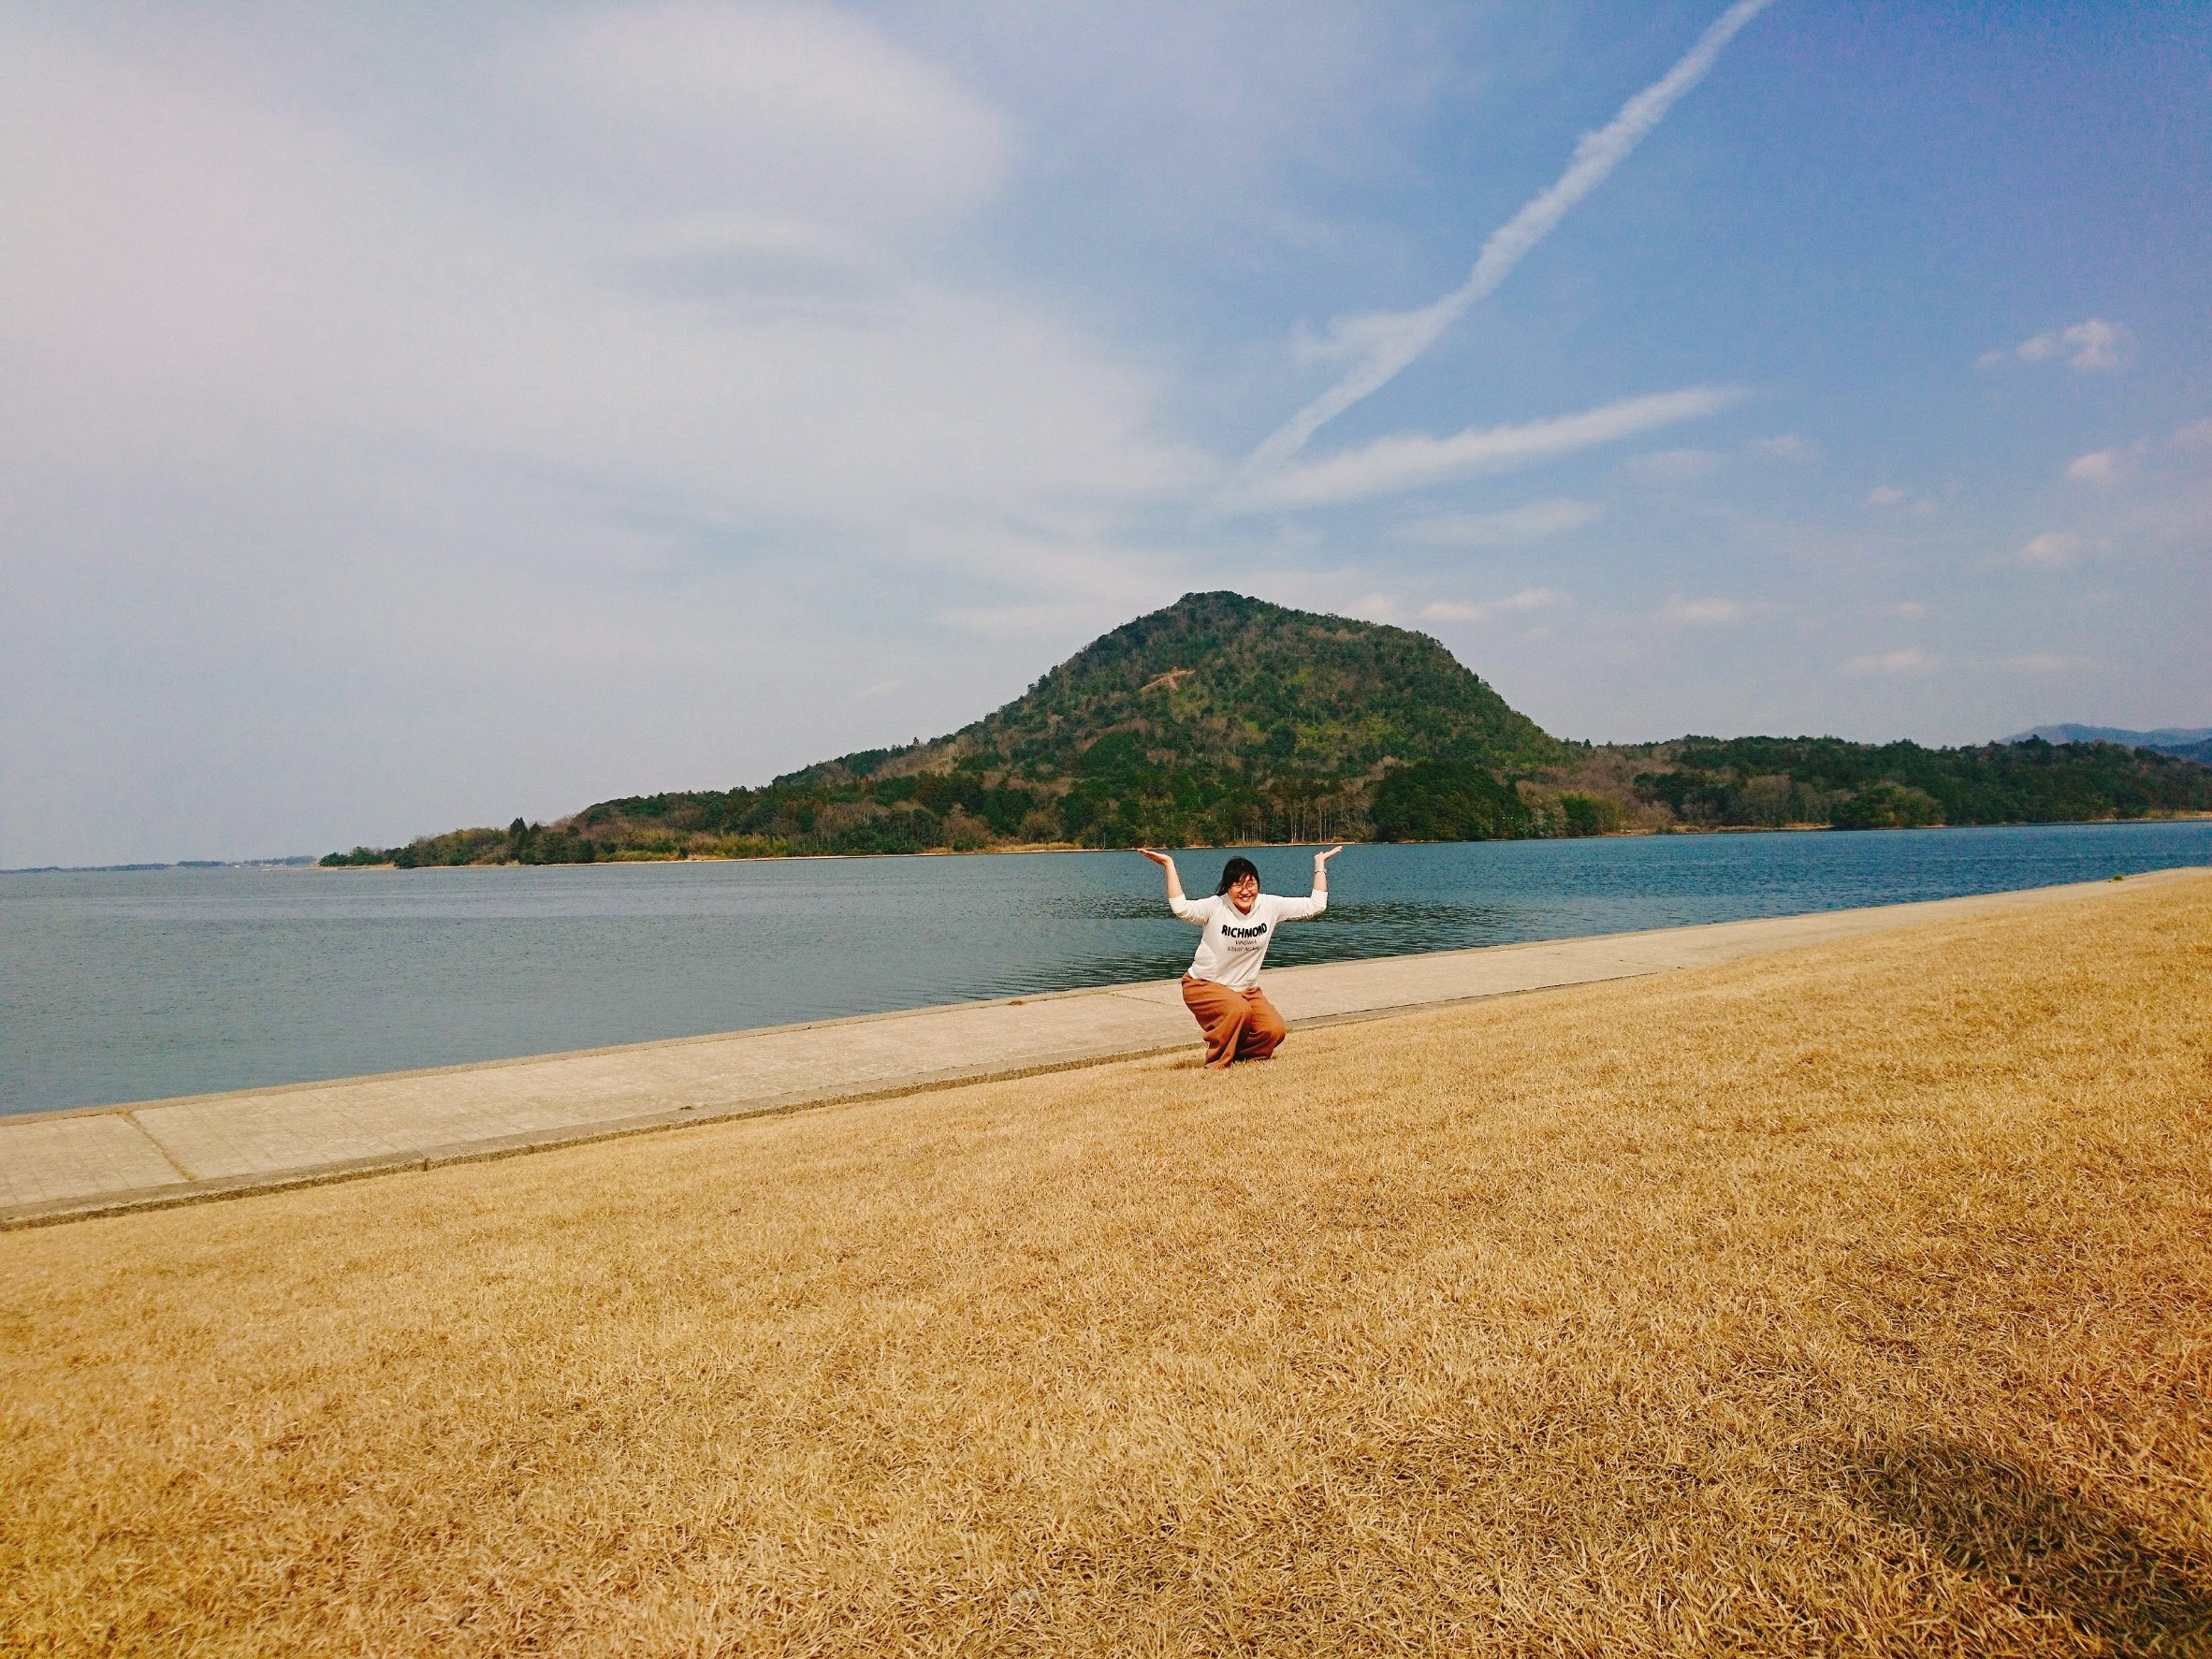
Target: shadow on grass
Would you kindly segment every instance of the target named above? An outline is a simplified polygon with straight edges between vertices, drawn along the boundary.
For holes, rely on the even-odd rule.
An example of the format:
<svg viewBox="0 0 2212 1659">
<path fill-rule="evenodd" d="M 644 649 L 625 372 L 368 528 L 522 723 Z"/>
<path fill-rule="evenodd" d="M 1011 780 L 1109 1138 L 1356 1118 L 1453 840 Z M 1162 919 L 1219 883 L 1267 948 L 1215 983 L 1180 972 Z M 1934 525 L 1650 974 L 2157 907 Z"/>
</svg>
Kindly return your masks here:
<svg viewBox="0 0 2212 1659">
<path fill-rule="evenodd" d="M 1930 1552 L 1957 1571 L 1978 1578 L 2025 1614 L 2061 1617 L 2081 1634 L 2124 1655 L 2212 1653 L 2212 1579 L 2204 1561 L 2148 1541 L 2126 1520 L 2044 1487 L 2024 1472 L 1955 1442 L 1914 1440 L 1852 1456 L 1841 1470 L 1849 1495 L 1863 1509 L 1918 1536 Z"/>
</svg>

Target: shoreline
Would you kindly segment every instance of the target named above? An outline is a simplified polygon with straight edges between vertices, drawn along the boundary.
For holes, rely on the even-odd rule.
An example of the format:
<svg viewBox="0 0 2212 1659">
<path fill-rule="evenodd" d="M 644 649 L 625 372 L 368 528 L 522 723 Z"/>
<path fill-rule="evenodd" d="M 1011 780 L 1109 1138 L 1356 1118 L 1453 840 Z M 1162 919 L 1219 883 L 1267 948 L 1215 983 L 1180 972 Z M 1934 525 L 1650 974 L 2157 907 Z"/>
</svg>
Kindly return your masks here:
<svg viewBox="0 0 2212 1659">
<path fill-rule="evenodd" d="M 927 848 L 910 852 L 821 852 L 735 855 L 716 853 L 616 856 L 586 862 L 527 864 L 511 860 L 457 865 L 324 864 L 317 855 L 294 855 L 283 858 L 123 863 L 98 866 L 40 866 L 0 868 L 0 876 L 149 873 L 251 869 L 272 873 L 326 873 L 409 869 L 591 868 L 623 865 L 764 863 L 1069 852 L 1127 852 L 1134 848 L 1101 848 L 1064 842 L 999 844 L 977 848 Z M 1830 823 L 1797 822 L 1780 825 L 1674 825 L 1659 828 L 1631 827 L 1582 837 L 1515 837 L 1478 842 L 1343 840 L 1346 846 L 1422 846 L 1513 844 L 1566 840 L 1601 841 L 1675 836 L 1741 836 L 1818 834 L 1907 834 L 1966 830 L 2081 828 L 2212 821 L 2212 810 L 2150 812 L 2132 817 L 1907 826 L 1866 830 L 1841 829 Z M 1235 850 L 1283 850 L 1338 844 L 1327 838 L 1286 841 L 1244 841 L 1160 849 L 1169 851 Z"/>
<path fill-rule="evenodd" d="M 2212 811 L 2176 811 L 2093 819 L 1963 824 L 1940 824 L 1864 829 L 1841 828 L 1831 823 L 1798 822 L 1777 825 L 1680 825 L 1616 829 L 1581 837 L 1507 837 L 1475 842 L 1405 840 L 1387 842 L 1355 839 L 1246 840 L 1157 849 L 1168 852 L 1260 850 L 1291 850 L 1332 845 L 1385 846 L 1508 845 L 1538 842 L 1625 840 L 1671 837 L 1794 835 L 1812 834 L 1879 835 L 2005 829 L 2054 829 L 2212 821 Z M 1133 852 L 1136 849 L 1090 847 L 1072 843 L 1023 843 L 969 848 L 926 848 L 909 852 L 702 853 L 616 855 L 586 862 L 531 864 L 509 860 L 485 864 L 398 866 L 394 864 L 311 866 L 329 871 L 356 870 L 530 868 L 584 868 L 623 865 L 753 863 L 952 857 L 1060 852 L 1113 853 Z"/>
<path fill-rule="evenodd" d="M 405 1071 L 25 1114 L 0 1119 L 0 1230 L 479 1159 L 744 1116 L 764 1115 L 1196 1049 L 1175 980 L 1084 988 Z M 1271 997 L 1297 1029 L 1755 956 L 1929 922 L 2032 908 L 2153 884 L 2203 882 L 2212 868 L 2181 866 L 2087 882 L 1900 904 L 1280 968 L 1267 976 Z"/>
</svg>

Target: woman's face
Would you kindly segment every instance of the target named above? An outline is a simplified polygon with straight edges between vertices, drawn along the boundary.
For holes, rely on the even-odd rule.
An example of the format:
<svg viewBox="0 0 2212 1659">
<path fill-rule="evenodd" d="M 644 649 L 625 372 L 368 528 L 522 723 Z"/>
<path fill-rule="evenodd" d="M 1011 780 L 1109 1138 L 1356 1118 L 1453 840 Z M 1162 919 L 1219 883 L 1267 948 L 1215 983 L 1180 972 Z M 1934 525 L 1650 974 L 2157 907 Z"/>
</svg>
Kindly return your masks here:
<svg viewBox="0 0 2212 1659">
<path fill-rule="evenodd" d="M 1239 912 L 1248 912 L 1259 893 L 1259 882 L 1258 877 L 1251 875 L 1242 875 L 1229 887 L 1228 895 Z"/>
</svg>

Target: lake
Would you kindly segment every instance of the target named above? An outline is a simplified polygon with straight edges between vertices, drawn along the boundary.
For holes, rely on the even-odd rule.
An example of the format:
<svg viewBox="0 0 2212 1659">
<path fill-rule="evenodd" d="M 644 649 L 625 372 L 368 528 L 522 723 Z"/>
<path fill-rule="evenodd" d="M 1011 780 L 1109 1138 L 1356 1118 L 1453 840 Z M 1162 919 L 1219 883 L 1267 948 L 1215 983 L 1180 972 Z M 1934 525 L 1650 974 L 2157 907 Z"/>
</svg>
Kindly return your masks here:
<svg viewBox="0 0 2212 1659">
<path fill-rule="evenodd" d="M 0 1113 L 134 1100 L 588 1047 L 1173 975 L 1186 967 L 1197 935 L 1166 914 L 1158 872 L 1132 852 L 1064 853 L 377 871 L 258 868 L 0 874 Z M 1283 966 L 1899 902 L 2068 882 L 2212 861 L 2212 821 L 1921 831 L 1721 835 L 1350 848 L 1332 865 L 1332 907 L 1322 919 L 1287 928 L 1269 963 Z M 1312 849 L 1249 849 L 1270 891 L 1305 892 Z M 1188 890 L 1211 892 L 1223 852 L 1178 854 Z"/>
</svg>

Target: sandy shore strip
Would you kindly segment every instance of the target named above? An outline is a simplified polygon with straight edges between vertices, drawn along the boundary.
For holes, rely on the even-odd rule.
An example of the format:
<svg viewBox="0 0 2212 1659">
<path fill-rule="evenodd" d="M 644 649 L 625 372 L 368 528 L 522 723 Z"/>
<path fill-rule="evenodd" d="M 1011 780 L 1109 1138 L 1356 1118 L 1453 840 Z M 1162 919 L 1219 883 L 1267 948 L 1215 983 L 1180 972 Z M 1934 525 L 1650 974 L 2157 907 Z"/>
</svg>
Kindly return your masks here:
<svg viewBox="0 0 2212 1659">
<path fill-rule="evenodd" d="M 85 1110 L 0 1118 L 0 1227 L 20 1226 L 546 1148 L 589 1140 L 1195 1048 L 1194 1032 L 1172 981 L 982 1002 L 466 1066 Z M 2204 871 L 2164 870 L 2103 882 L 1895 906 L 1288 968 L 1268 974 L 1269 994 L 1296 1026 L 1719 963 L 1858 936 L 1885 928 L 1991 914 L 2152 884 L 2202 880 Z"/>
</svg>

